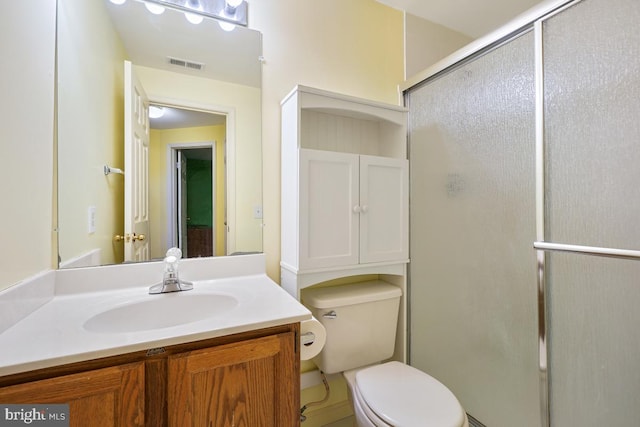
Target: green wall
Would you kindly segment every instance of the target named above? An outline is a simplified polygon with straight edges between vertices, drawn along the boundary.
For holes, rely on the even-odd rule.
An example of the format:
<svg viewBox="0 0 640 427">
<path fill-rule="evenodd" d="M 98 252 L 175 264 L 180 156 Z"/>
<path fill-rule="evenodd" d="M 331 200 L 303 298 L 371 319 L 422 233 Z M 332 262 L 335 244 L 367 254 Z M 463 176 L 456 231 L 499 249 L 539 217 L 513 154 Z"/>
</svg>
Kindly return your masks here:
<svg viewBox="0 0 640 427">
<path fill-rule="evenodd" d="M 212 210 L 212 162 L 209 160 L 187 159 L 187 215 L 190 219 L 187 226 L 198 227 L 213 227 L 212 220 L 213 215 Z"/>
</svg>

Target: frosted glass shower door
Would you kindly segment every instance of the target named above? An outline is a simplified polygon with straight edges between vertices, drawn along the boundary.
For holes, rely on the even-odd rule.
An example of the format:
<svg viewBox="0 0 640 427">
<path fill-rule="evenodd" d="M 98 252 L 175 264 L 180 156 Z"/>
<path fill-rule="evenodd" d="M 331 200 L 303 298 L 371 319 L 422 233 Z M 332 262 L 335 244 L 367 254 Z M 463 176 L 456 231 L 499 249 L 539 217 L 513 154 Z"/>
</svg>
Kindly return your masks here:
<svg viewBox="0 0 640 427">
<path fill-rule="evenodd" d="M 411 252 L 410 275 L 410 364 L 437 378 L 452 390 L 468 413 L 490 427 L 540 427 L 537 333 L 536 259 L 532 244 L 535 239 L 535 132 L 534 37 L 529 32 L 408 92 L 407 101 L 410 111 Z"/>
<path fill-rule="evenodd" d="M 546 241 L 563 245 L 597 247 L 606 249 L 640 251 L 640 70 L 640 35 L 637 30 L 640 19 L 640 3 L 636 0 L 585 0 L 543 22 L 544 105 Z M 550 415 L 551 426 L 618 427 L 638 425 L 640 414 L 640 261 L 549 251 L 546 256 L 547 308 L 549 339 Z"/>
</svg>

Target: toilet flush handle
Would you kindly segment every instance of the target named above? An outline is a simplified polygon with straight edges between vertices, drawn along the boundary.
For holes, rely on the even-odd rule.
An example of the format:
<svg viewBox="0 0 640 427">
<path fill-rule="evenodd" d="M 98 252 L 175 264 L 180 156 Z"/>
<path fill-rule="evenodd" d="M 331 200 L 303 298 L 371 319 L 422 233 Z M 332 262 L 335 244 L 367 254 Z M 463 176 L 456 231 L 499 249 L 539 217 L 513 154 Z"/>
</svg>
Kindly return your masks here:
<svg viewBox="0 0 640 427">
<path fill-rule="evenodd" d="M 337 313 L 333 310 L 332 310 L 328 312 L 324 314 L 323 313 L 323 317 L 329 319 L 336 319 L 337 317 Z"/>
</svg>

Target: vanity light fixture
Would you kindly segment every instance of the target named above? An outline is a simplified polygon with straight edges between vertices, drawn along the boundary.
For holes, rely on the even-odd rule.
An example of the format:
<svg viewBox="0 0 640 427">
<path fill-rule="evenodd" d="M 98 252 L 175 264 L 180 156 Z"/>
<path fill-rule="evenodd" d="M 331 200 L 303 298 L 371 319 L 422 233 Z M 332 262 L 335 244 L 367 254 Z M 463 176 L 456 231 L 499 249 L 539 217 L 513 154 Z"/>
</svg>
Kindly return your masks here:
<svg viewBox="0 0 640 427">
<path fill-rule="evenodd" d="M 228 32 L 232 31 L 235 29 L 235 25 L 225 21 L 220 21 L 218 22 L 221 29 Z"/>
<path fill-rule="evenodd" d="M 222 12 L 223 16 L 227 17 L 232 20 L 235 15 L 238 7 L 242 4 L 244 0 L 225 0 L 225 6 Z M 219 21 L 219 26 L 225 31 L 229 32 L 234 30 L 235 25 L 227 21 Z"/>
<path fill-rule="evenodd" d="M 165 10 L 165 7 L 164 7 L 160 5 L 148 2 L 145 2 L 145 7 L 152 13 L 158 15 L 162 14 Z"/>
<path fill-rule="evenodd" d="M 225 0 L 225 9 L 229 15 L 234 15 L 236 11 L 237 7 L 238 7 L 242 4 L 244 0 Z"/>
<path fill-rule="evenodd" d="M 205 19 L 202 15 L 194 13 L 189 12 L 185 12 L 185 16 L 188 21 L 195 25 L 199 24 Z"/>
<path fill-rule="evenodd" d="M 204 16 L 200 14 L 203 9 L 202 5 L 199 0 L 187 0 L 186 5 L 188 8 L 192 9 L 197 13 L 188 12 L 184 12 L 186 19 L 190 22 L 195 25 L 199 24 L 204 20 Z"/>
<path fill-rule="evenodd" d="M 188 20 L 193 23 L 200 23 L 206 17 L 214 18 L 220 22 L 228 23 L 233 26 L 237 25 L 248 26 L 248 3 L 244 0 L 143 0 L 148 7 L 152 4 L 177 10 L 184 12 Z M 110 0 L 113 1 L 124 1 L 122 0 Z"/>
</svg>

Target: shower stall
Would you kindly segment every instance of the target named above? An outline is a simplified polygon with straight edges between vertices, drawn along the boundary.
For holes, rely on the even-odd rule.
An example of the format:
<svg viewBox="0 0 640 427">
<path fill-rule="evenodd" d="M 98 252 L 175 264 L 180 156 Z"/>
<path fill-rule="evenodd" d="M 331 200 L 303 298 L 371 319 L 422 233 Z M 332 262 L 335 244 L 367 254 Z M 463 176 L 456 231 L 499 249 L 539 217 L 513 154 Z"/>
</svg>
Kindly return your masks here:
<svg viewBox="0 0 640 427">
<path fill-rule="evenodd" d="M 640 2 L 634 0 L 546 1 L 506 26 L 449 57 L 408 82 L 403 90 L 409 111 L 409 146 L 411 194 L 410 335 L 409 362 L 439 379 L 451 389 L 478 424 L 493 427 L 522 427 L 623 426 L 638 425 L 640 414 L 640 234 L 640 142 Z"/>
</svg>

